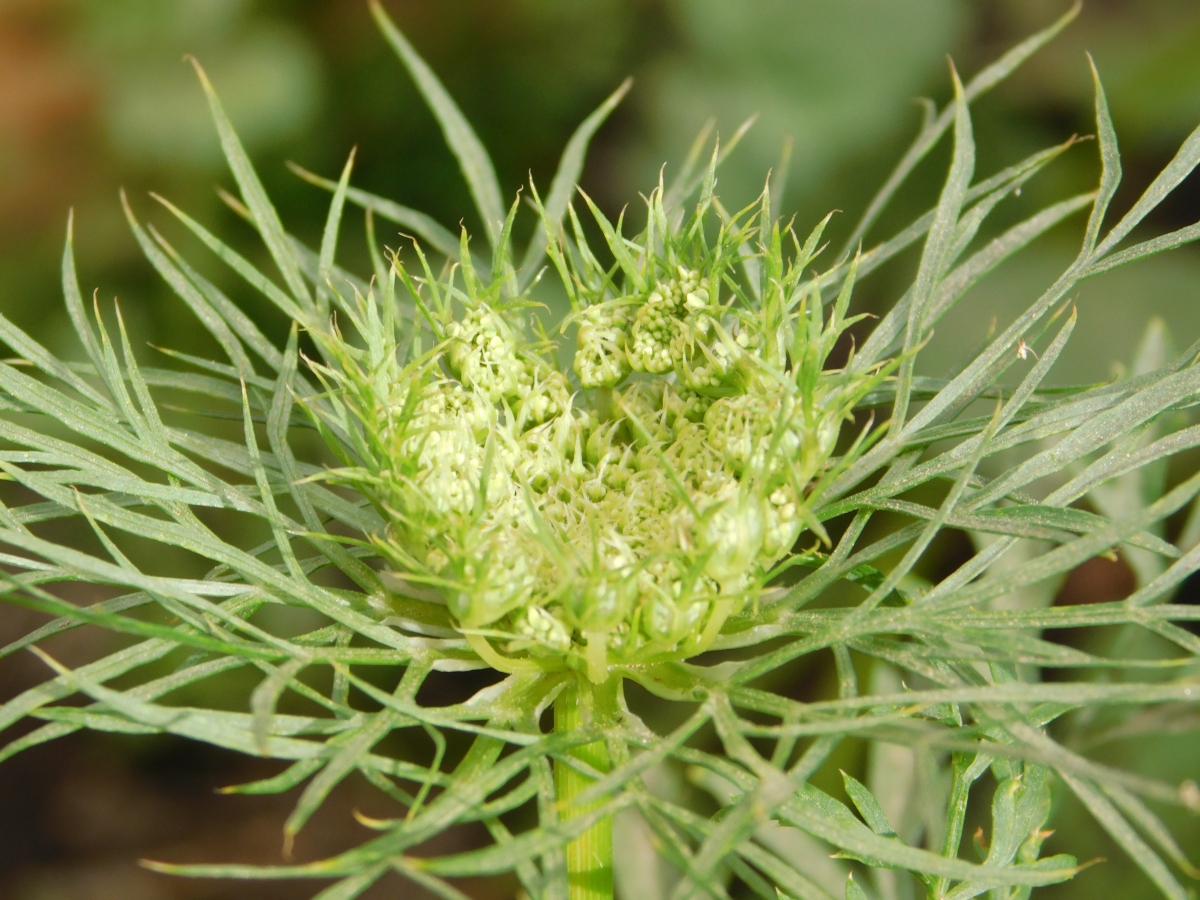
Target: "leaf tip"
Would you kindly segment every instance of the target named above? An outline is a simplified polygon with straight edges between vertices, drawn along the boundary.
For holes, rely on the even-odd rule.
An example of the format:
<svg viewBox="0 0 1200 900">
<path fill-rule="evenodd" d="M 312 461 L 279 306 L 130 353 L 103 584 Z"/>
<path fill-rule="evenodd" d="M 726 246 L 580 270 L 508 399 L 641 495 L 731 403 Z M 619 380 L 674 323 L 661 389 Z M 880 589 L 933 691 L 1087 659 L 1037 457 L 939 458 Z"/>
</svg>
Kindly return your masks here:
<svg viewBox="0 0 1200 900">
<path fill-rule="evenodd" d="M 205 91 L 210 94 L 213 93 L 213 87 L 204 69 L 197 58 L 190 53 L 183 56 L 183 61 L 190 64 L 193 68 Z"/>
<path fill-rule="evenodd" d="M 1096 92 L 1100 95 L 1104 93 L 1098 69 L 1093 56 L 1089 51 L 1085 51 L 1085 53 L 1092 76 Z"/>
<path fill-rule="evenodd" d="M 965 104 L 965 91 L 959 74 L 956 65 L 951 57 L 947 55 L 947 61 L 954 89 L 956 105 Z"/>
<path fill-rule="evenodd" d="M 138 223 L 127 194 L 123 186 L 118 190 L 121 205 L 128 223 L 135 231 L 138 227 Z"/>
</svg>

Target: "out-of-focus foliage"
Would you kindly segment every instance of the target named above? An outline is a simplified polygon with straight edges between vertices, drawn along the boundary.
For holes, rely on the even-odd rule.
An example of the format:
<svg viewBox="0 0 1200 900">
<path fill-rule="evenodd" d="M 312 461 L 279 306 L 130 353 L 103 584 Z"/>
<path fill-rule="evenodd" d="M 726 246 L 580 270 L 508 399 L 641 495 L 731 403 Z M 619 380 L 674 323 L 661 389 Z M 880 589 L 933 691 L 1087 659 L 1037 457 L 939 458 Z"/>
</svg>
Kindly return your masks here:
<svg viewBox="0 0 1200 900">
<path fill-rule="evenodd" d="M 251 146 L 265 147 L 297 134 L 312 123 L 320 101 L 324 78 L 317 49 L 296 22 L 280 17 L 252 16 L 250 0 L 209 0 L 199 3 L 174 3 L 161 0 L 110 0 L 104 3 L 81 3 L 77 39 L 81 53 L 104 73 L 106 88 L 100 111 L 105 133 L 121 160 L 132 165 L 177 168 L 215 168 L 221 162 L 219 142 L 207 126 L 205 105 L 186 67 L 177 64 L 184 53 L 203 57 L 214 79 L 235 86 L 228 112 L 241 126 L 245 139 Z"/>
<path fill-rule="evenodd" d="M 953 0 L 920 0 L 899 4 L 885 0 L 818 0 L 801 4 L 785 0 L 696 0 L 672 4 L 672 15 L 684 45 L 674 53 L 666 54 L 651 67 L 647 123 L 652 135 L 645 159 L 655 170 L 663 159 L 680 159 L 690 139 L 711 116 L 727 132 L 751 114 L 759 116 L 732 170 L 721 179 L 730 202 L 760 190 L 759 174 L 775 165 L 785 141 L 792 140 L 791 200 L 810 203 L 828 193 L 830 179 L 849 148 L 868 149 L 915 121 L 910 99 L 922 93 L 942 67 L 945 51 L 959 41 L 968 22 L 967 7 Z"/>
</svg>

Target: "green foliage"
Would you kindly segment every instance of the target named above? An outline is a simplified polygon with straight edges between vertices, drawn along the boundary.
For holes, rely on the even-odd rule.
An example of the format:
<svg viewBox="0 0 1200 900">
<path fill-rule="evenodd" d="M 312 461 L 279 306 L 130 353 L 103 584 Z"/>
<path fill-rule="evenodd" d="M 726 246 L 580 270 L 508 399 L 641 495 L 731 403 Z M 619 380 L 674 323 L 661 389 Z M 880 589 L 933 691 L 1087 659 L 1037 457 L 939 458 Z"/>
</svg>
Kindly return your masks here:
<svg viewBox="0 0 1200 900">
<path fill-rule="evenodd" d="M 1043 855 L 1055 789 L 1071 791 L 1167 898 L 1188 895 L 1177 873 L 1196 874 L 1154 807 L 1200 808 L 1197 789 L 1125 771 L 1087 753 L 1108 735 L 1149 727 L 1199 700 L 1197 608 L 1169 603 L 1174 590 L 1200 566 L 1195 511 L 1174 544 L 1164 523 L 1197 502 L 1200 474 L 1168 477 L 1167 463 L 1200 443 L 1189 411 L 1200 395 L 1199 345 L 1170 360 L 1151 336 L 1131 376 L 1098 386 L 1052 390 L 1042 386 L 1077 322 L 1069 297 L 1080 281 L 1200 237 L 1198 225 L 1125 246 L 1134 229 L 1200 162 L 1200 128 L 1121 219 L 1104 227 L 1122 173 L 1103 89 L 1095 79 L 1101 186 L 981 239 L 988 214 L 1076 142 L 1072 139 L 977 182 L 969 104 L 1045 43 L 1072 14 L 956 88 L 954 102 L 929 120 L 836 259 L 821 263 L 823 221 L 802 241 L 778 218 L 770 185 L 750 209 L 730 214 L 715 195 L 716 170 L 736 138 L 701 168 L 702 140 L 675 180 L 649 194 L 645 229 L 630 237 L 586 199 L 588 225 L 571 201 L 588 140 L 626 90 L 622 87 L 577 130 L 544 202 L 531 184 L 537 226 L 522 254 L 512 246 L 516 202 L 506 214 L 488 154 L 433 73 L 376 6 L 381 27 L 432 107 L 478 203 L 491 260 L 428 216 L 349 187 L 352 159 L 337 182 L 303 173 L 334 195 L 317 250 L 287 233 L 202 70 L 198 69 L 240 197 L 228 200 L 259 232 L 284 286 L 168 202 L 165 207 L 294 324 L 280 348 L 155 230 L 125 211 L 145 256 L 225 350 L 226 362 L 185 359 L 195 372 L 139 366 L 118 313 L 116 332 L 83 305 L 69 228 L 62 269 L 65 300 L 88 361 L 64 363 L 3 318 L 0 335 L 23 363 L 0 362 L 0 470 L 25 492 L 0 512 L 6 600 L 58 618 L 0 652 L 32 649 L 54 677 L 0 706 L 0 728 L 30 716 L 46 723 L 0 750 L 0 759 L 78 729 L 173 734 L 289 763 L 277 776 L 230 790 L 261 795 L 305 785 L 284 830 L 286 847 L 341 780 L 357 772 L 407 810 L 360 846 L 325 860 L 276 866 L 150 864 L 159 870 L 209 878 L 333 878 L 320 898 L 353 898 L 394 870 L 443 897 L 463 897 L 452 879 L 505 871 L 537 899 L 611 897 L 614 816 L 655 849 L 655 859 L 617 853 L 616 881 L 649 898 L 899 896 L 1017 898 L 1074 876 L 1081 864 L 1066 852 Z M 985 274 L 1061 221 L 1090 207 L 1080 254 L 1052 285 L 949 380 L 917 377 L 915 366 L 936 322 Z M 860 248 L 887 200 L 950 128 L 953 159 L 936 207 L 888 240 Z M 919 243 L 916 277 L 857 350 L 838 355 L 856 282 Z M 1125 601 L 1053 608 L 1038 589 L 1098 555 L 1121 552 L 1135 562 L 1139 585 Z M 130 636 L 127 647 L 71 671 L 36 646 L 47 637 L 87 623 Z M 366 282 L 335 264 L 345 202 L 365 207 L 375 272 Z M 182 704 L 178 695 L 238 668 L 262 674 L 241 711 Z M 573 306 L 559 331 L 575 338 L 573 370 L 557 361 L 570 348 L 544 327 L 534 296 L 546 256 Z M 462 702 L 436 706 L 417 699 L 433 674 L 490 668 L 501 679 Z M 951 529 L 974 535 L 979 551 L 948 575 L 930 581 L 921 565 L 932 543 Z M 188 552 L 214 566 L 199 580 L 150 571 L 132 560 L 146 543 Z M 833 659 L 838 696 L 796 700 L 793 662 L 817 655 Z M 461 823 L 483 823 L 494 843 L 437 858 L 417 855 L 420 844 Z M 869 745 L 865 777 L 820 783 L 844 747 Z M 63 580 L 114 588 L 113 598 L 78 608 L 46 589 Z M 210 509 L 256 524 L 265 540 L 247 547 L 211 524 Z M 397 221 L 420 239 L 382 253 L 374 239 L 375 217 Z M 295 636 L 261 613 L 275 606 L 316 616 L 320 623 Z M 1118 630 L 1102 651 L 1051 637 L 1101 625 Z M 66 519 L 86 527 L 95 553 L 39 527 Z M 985 819 L 981 780 L 993 791 L 973 862 L 963 839 L 969 821 Z M 395 732 L 431 752 L 388 755 L 380 745 Z M 311 447 L 314 430 L 339 460 L 335 468 Z M 236 439 L 212 426 L 222 418 L 241 425 Z"/>
</svg>

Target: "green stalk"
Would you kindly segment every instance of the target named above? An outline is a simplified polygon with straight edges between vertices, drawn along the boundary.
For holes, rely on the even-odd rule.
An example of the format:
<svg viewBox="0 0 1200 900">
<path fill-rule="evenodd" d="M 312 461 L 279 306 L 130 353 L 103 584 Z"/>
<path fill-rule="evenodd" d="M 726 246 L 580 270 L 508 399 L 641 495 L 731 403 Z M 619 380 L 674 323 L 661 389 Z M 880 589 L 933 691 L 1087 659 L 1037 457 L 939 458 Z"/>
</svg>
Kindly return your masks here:
<svg viewBox="0 0 1200 900">
<path fill-rule="evenodd" d="M 612 817 L 605 817 L 595 823 L 566 846 L 566 858 L 570 900 L 614 900 Z M 559 694 L 554 707 L 555 731 L 569 732 L 597 723 L 601 724 L 615 719 L 618 679 L 611 677 L 604 684 L 594 685 L 582 679 Z M 603 805 L 602 800 L 581 804 L 571 802 L 593 783 L 593 779 L 560 762 L 554 764 L 555 785 L 561 819 L 565 821 L 588 813 Z M 568 750 L 571 757 L 601 773 L 609 772 L 610 759 L 606 743 L 602 740 Z"/>
</svg>

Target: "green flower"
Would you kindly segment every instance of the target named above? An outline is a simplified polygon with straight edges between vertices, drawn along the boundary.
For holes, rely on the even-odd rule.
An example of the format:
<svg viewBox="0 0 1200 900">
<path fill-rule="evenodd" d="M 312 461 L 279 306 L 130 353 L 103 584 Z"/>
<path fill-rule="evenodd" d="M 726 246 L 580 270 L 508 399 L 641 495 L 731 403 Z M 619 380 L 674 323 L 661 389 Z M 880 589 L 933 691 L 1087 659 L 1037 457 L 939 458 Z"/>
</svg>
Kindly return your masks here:
<svg viewBox="0 0 1200 900">
<path fill-rule="evenodd" d="M 332 377 L 350 396 L 363 398 L 361 430 L 388 436 L 366 466 L 340 476 L 380 499 L 390 521 L 380 540 L 405 577 L 425 580 L 444 596 L 451 615 L 467 633 L 541 667 L 574 667 L 603 682 L 610 666 L 669 656 L 687 657 L 703 650 L 758 591 L 801 534 L 809 494 L 830 461 L 843 422 L 860 397 L 883 378 L 878 366 L 852 377 L 811 368 L 813 356 L 828 352 L 844 319 L 812 320 L 800 277 L 805 258 L 773 262 L 785 274 L 761 302 L 739 287 L 720 306 L 715 285 L 734 281 L 729 265 L 756 230 L 742 222 L 724 223 L 713 247 L 704 240 L 707 207 L 673 228 L 661 213 L 661 194 L 649 200 L 659 239 L 642 247 L 622 286 L 607 273 L 572 266 L 557 240 L 548 249 L 564 276 L 588 301 L 569 319 L 576 327 L 575 382 L 555 365 L 522 311 L 534 305 L 525 294 L 504 298 L 504 275 L 485 285 L 468 262 L 463 262 L 465 293 L 454 278 L 416 277 L 394 259 L 397 273 L 433 318 L 442 342 L 394 376 L 381 393 L 377 375 L 362 368 L 349 345 L 331 351 L 344 364 Z M 766 350 L 794 345 L 792 352 L 771 359 Z"/>
</svg>

